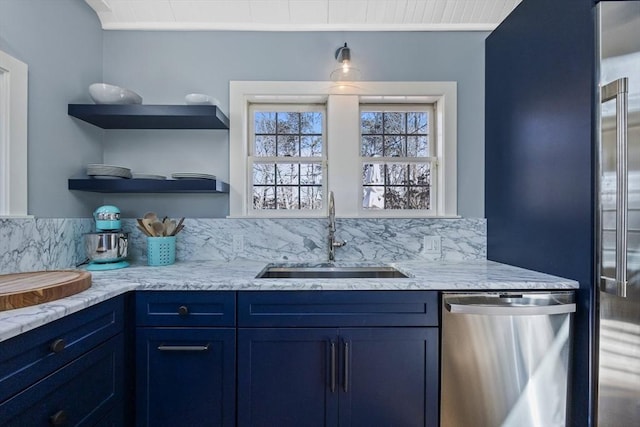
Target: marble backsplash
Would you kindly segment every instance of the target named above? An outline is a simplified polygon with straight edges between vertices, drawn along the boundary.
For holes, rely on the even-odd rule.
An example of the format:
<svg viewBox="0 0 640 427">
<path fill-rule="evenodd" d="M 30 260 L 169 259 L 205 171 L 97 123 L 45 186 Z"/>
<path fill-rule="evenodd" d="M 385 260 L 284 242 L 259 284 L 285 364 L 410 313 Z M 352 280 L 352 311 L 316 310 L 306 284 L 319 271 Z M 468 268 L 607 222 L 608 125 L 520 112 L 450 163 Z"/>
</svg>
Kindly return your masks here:
<svg viewBox="0 0 640 427">
<path fill-rule="evenodd" d="M 328 260 L 328 222 L 327 218 L 301 219 L 190 219 L 185 219 L 185 228 L 177 237 L 177 260 L 226 260 L 241 259 L 280 262 L 322 262 Z M 486 259 L 486 219 L 337 219 L 336 239 L 347 241 L 347 246 L 336 249 L 336 261 L 372 261 L 443 260 L 448 261 Z M 73 268 L 85 259 L 82 243 L 82 234 L 93 230 L 93 219 L 61 219 L 31 218 L 27 219 L 0 219 L 0 274 L 29 271 Z M 146 238 L 135 228 L 135 219 L 123 219 L 123 230 L 130 233 L 129 260 L 146 262 Z M 423 236 L 440 236 L 441 252 L 437 254 L 423 252 Z"/>
<path fill-rule="evenodd" d="M 66 269 L 74 267 L 85 259 L 81 235 L 92 230 L 93 219 L 49 219 L 27 218 L 22 219 L 6 218 L 0 218 L 0 274 L 45 270 Z"/>
</svg>

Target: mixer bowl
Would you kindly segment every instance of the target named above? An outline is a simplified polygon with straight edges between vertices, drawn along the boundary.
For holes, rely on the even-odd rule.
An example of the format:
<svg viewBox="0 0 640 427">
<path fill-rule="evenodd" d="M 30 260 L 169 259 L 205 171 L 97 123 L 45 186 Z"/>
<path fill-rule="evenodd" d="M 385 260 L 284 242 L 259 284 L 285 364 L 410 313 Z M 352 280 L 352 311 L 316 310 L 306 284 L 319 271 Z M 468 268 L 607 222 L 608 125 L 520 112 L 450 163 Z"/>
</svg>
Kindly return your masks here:
<svg viewBox="0 0 640 427">
<path fill-rule="evenodd" d="M 92 262 L 99 263 L 106 263 L 117 262 L 123 260 L 127 257 L 128 249 L 128 233 L 116 232 L 97 232 L 84 234 L 84 245 L 87 256 Z"/>
</svg>

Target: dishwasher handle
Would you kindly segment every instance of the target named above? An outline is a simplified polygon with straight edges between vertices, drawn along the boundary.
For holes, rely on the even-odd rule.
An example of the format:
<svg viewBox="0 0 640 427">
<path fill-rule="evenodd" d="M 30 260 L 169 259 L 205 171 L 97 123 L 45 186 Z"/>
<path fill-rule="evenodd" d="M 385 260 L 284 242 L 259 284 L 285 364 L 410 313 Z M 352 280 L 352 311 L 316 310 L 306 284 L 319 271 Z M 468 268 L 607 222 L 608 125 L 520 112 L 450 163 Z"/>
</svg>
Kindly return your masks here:
<svg viewBox="0 0 640 427">
<path fill-rule="evenodd" d="M 576 306 L 573 293 L 564 292 L 557 294 L 536 294 L 514 295 L 484 295 L 480 294 L 448 295 L 443 296 L 443 305 L 447 311 L 454 314 L 497 315 L 520 316 L 565 314 L 576 312 Z"/>
</svg>

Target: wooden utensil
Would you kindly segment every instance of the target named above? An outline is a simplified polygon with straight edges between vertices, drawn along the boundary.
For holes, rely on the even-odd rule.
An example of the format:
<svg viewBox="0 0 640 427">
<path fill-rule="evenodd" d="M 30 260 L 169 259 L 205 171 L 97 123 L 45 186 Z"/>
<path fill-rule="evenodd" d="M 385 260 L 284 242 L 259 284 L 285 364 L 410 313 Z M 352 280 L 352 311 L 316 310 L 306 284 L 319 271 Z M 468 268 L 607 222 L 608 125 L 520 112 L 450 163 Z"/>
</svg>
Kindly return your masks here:
<svg viewBox="0 0 640 427">
<path fill-rule="evenodd" d="M 87 289 L 91 286 L 91 274 L 85 271 L 75 270 L 56 270 L 52 271 L 46 271 L 0 275 L 0 311 L 29 306 L 59 299 L 78 293 Z"/>
<path fill-rule="evenodd" d="M 156 213 L 152 212 L 148 212 L 144 214 L 143 219 L 147 219 L 153 221 L 151 222 L 158 220 Z"/>
<path fill-rule="evenodd" d="M 169 221 L 165 223 L 165 227 L 164 234 L 166 236 L 173 236 L 175 231 L 177 227 L 176 222 L 175 220 L 169 220 Z"/>
<path fill-rule="evenodd" d="M 150 237 L 155 237 L 156 235 L 152 223 L 153 225 L 153 221 L 149 219 L 144 218 L 140 221 L 142 221 L 144 227 L 148 232 Z"/>
<path fill-rule="evenodd" d="M 152 236 L 149 231 L 144 224 L 142 219 L 137 219 L 138 228 L 147 236 L 152 237 Z"/>
<path fill-rule="evenodd" d="M 157 221 L 152 223 L 151 224 L 154 232 L 154 236 L 158 237 L 162 237 L 164 232 L 164 227 L 161 222 Z"/>
</svg>

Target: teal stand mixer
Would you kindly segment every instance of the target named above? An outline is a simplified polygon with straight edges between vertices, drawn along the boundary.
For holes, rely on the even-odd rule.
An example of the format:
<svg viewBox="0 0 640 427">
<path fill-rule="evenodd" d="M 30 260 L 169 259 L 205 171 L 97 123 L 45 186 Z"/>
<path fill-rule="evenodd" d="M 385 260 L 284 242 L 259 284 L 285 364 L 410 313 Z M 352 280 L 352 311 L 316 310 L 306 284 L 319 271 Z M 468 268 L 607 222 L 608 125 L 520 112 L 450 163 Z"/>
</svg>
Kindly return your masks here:
<svg viewBox="0 0 640 427">
<path fill-rule="evenodd" d="M 97 208 L 93 214 L 96 226 L 96 232 L 84 234 L 84 245 L 87 256 L 90 261 L 86 269 L 90 271 L 113 270 L 127 267 L 129 264 L 126 260 L 128 249 L 128 233 L 121 232 L 120 210 L 116 207 L 111 205 L 105 205 Z"/>
</svg>

